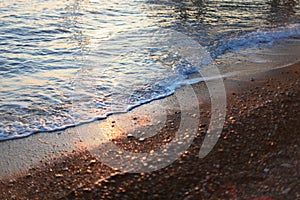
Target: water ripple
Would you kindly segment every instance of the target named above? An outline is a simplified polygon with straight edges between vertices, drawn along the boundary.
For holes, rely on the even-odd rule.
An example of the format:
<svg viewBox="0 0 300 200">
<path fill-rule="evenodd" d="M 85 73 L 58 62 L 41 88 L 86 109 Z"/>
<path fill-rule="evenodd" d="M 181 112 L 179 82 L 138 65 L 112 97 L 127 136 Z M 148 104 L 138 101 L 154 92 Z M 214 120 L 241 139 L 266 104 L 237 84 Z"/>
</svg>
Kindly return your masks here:
<svg viewBox="0 0 300 200">
<path fill-rule="evenodd" d="M 261 0 L 253 1 L 249 0 L 225 1 L 220 0 L 208 1 L 197 0 L 193 1 L 143 0 L 78 1 L 74 0 L 31 1 L 23 0 L 2 0 L 0 6 L 0 140 L 22 137 L 41 131 L 52 131 L 95 119 L 105 117 L 111 113 L 125 111 L 134 106 L 171 94 L 175 85 L 184 79 L 188 78 L 200 70 L 198 66 L 193 66 L 177 55 L 172 55 L 167 47 L 153 48 L 152 43 L 158 39 L 165 40 L 163 35 L 158 37 L 157 32 L 160 28 L 169 28 L 183 33 L 197 41 L 211 53 L 212 57 L 221 60 L 225 63 L 230 59 L 224 55 L 228 53 L 235 53 L 246 48 L 257 47 L 262 47 L 261 43 L 273 44 L 284 39 L 299 41 L 299 3 L 292 5 L 271 4 Z M 254 63 L 267 63 L 275 53 L 265 53 L 263 58 L 250 56 Z"/>
</svg>

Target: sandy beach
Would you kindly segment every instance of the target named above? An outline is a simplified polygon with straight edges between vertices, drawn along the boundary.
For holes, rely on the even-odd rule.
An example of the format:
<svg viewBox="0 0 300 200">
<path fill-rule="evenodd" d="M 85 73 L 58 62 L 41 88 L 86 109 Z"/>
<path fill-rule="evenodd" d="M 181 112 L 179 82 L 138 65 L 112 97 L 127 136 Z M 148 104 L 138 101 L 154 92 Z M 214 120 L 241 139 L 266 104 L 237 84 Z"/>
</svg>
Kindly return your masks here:
<svg viewBox="0 0 300 200">
<path fill-rule="evenodd" d="M 300 199 L 300 193 L 298 189 L 300 183 L 300 147 L 299 126 L 300 112 L 300 62 L 287 67 L 253 75 L 235 78 L 228 78 L 224 80 L 227 96 L 227 112 L 226 119 L 220 139 L 211 152 L 203 160 L 198 157 L 199 150 L 206 134 L 210 116 L 210 106 L 208 91 L 203 82 L 193 85 L 194 90 L 201 99 L 201 119 L 196 136 L 192 144 L 182 156 L 170 165 L 157 171 L 144 173 L 121 173 L 105 165 L 95 158 L 85 149 L 80 150 L 76 149 L 72 152 L 45 162 L 42 160 L 40 165 L 33 167 L 24 173 L 9 177 L 0 181 L 0 199 L 211 199 L 243 199 L 248 200 L 261 199 Z M 168 143 L 173 137 L 180 123 L 179 110 L 174 109 L 168 113 L 166 123 L 160 133 L 143 141 L 134 140 L 123 135 L 114 138 L 113 142 L 129 151 L 146 152 L 157 146 Z M 115 128 L 112 121 L 109 121 L 111 128 Z M 142 123 L 137 115 L 138 126 Z M 7 161 L 1 160 L 2 164 Z"/>
</svg>

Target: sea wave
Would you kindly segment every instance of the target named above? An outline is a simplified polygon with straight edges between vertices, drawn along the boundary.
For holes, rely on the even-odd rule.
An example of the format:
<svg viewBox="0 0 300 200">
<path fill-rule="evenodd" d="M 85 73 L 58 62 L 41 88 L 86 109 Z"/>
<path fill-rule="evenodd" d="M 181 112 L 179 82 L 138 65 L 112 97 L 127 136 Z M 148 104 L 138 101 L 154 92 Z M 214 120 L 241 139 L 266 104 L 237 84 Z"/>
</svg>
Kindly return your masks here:
<svg viewBox="0 0 300 200">
<path fill-rule="evenodd" d="M 239 1 L 233 3 L 219 0 L 199 5 L 190 2 L 186 4 L 182 2 L 167 4 L 156 1 L 157 5 L 151 5 L 145 1 L 122 1 L 114 0 L 103 2 L 91 1 L 66 1 L 56 0 L 49 2 L 42 2 L 35 0 L 34 7 L 25 0 L 12 1 L 4 0 L 0 7 L 0 16 L 3 22 L 0 26 L 0 90 L 0 140 L 5 140 L 25 137 L 35 133 L 55 131 L 105 118 L 109 115 L 124 112 L 151 101 L 173 94 L 175 89 L 183 85 L 204 81 L 199 73 L 202 67 L 209 67 L 211 61 L 215 61 L 223 56 L 226 62 L 232 58 L 226 54 L 242 51 L 248 48 L 266 48 L 274 46 L 281 42 L 286 41 L 293 44 L 299 42 L 300 32 L 300 25 L 297 18 L 299 7 L 295 7 L 295 12 L 283 16 L 279 13 L 273 14 L 281 20 L 277 21 L 272 19 L 272 25 L 270 25 L 270 6 L 256 1 Z M 209 62 L 203 62 L 201 66 L 194 66 L 179 55 L 177 55 L 166 46 L 149 47 L 148 37 L 157 28 L 167 28 L 192 37 L 210 53 Z M 270 58 L 264 51 L 263 57 L 256 54 L 250 56 L 255 63 L 268 65 Z M 235 68 L 222 76 L 230 76 L 240 69 Z M 163 33 L 161 37 L 151 37 L 164 41 Z M 294 54 L 288 49 L 284 50 L 289 54 Z M 233 7 L 238 12 L 231 12 Z M 283 21 L 291 24 L 282 25 Z M 203 58 L 197 60 L 207 61 Z"/>
<path fill-rule="evenodd" d="M 289 25 L 270 28 L 261 29 L 248 33 L 244 34 L 240 36 L 229 39 L 224 40 L 222 39 L 218 42 L 216 50 L 213 54 L 212 56 L 216 58 L 217 57 L 229 51 L 233 51 L 236 52 L 240 50 L 241 49 L 249 47 L 261 47 L 271 45 L 275 44 L 273 43 L 287 38 L 298 37 L 300 36 L 300 24 L 287 24 Z"/>
</svg>

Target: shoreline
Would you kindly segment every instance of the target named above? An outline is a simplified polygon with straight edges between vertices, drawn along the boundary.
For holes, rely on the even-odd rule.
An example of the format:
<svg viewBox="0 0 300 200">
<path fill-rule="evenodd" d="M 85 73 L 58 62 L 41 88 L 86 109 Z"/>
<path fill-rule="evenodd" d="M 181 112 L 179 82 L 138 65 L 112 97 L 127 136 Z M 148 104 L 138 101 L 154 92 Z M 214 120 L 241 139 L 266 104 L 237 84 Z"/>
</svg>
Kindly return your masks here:
<svg viewBox="0 0 300 200">
<path fill-rule="evenodd" d="M 178 198 L 195 199 L 249 199 L 259 197 L 265 197 L 276 199 L 298 199 L 300 195 L 297 189 L 300 168 L 299 143 L 299 106 L 300 62 L 290 66 L 236 79 L 228 78 L 224 81 L 227 94 L 227 116 L 221 137 L 212 151 L 203 160 L 197 157 L 201 145 L 206 134 L 210 116 L 210 108 L 209 95 L 204 83 L 198 83 L 192 86 L 199 99 L 201 107 L 201 119 L 198 131 L 193 143 L 183 156 L 167 167 L 154 172 L 135 174 L 117 172 L 101 163 L 90 154 L 82 143 L 82 137 L 74 137 L 74 132 L 84 131 L 88 135 L 93 130 L 104 128 L 108 133 L 102 142 L 113 140 L 117 144 L 125 148 L 137 149 L 138 152 L 148 151 L 163 144 L 167 144 L 173 137 L 180 124 L 179 107 L 174 101 L 174 95 L 167 97 L 166 103 L 170 106 L 165 119 L 150 122 L 163 127 L 158 135 L 149 140 L 144 140 L 141 146 L 139 141 L 129 141 L 124 133 L 132 131 L 126 124 L 128 118 L 136 120 L 136 128 L 145 127 L 140 132 L 147 130 L 149 123 L 148 113 L 142 114 L 146 105 L 133 110 L 119 118 L 110 117 L 106 122 L 95 122 L 79 128 L 58 133 L 56 138 L 52 134 L 29 137 L 27 145 L 20 146 L 20 142 L 10 142 L 8 146 L 2 145 L 1 165 L 9 161 L 12 149 L 18 148 L 16 160 L 6 171 L 2 169 L 1 176 L 11 173 L 8 179 L 0 182 L 0 191 L 3 199 L 43 198 L 52 199 L 81 199 L 110 198 L 135 199 L 146 197 L 156 199 Z M 150 110 L 156 109 L 159 104 L 155 101 L 148 104 Z M 24 169 L 32 168 L 28 171 L 19 170 L 19 165 L 25 162 Z M 40 141 L 39 146 L 31 146 L 33 139 Z M 38 150 L 47 149 L 46 154 L 39 156 Z M 118 126 L 113 124 L 122 120 L 126 121 Z M 33 163 L 28 163 L 24 159 L 32 159 Z M 45 161 L 42 165 L 36 166 L 41 160 Z M 16 169 L 10 169 L 15 165 Z M 86 141 L 91 145 L 91 141 Z"/>
</svg>

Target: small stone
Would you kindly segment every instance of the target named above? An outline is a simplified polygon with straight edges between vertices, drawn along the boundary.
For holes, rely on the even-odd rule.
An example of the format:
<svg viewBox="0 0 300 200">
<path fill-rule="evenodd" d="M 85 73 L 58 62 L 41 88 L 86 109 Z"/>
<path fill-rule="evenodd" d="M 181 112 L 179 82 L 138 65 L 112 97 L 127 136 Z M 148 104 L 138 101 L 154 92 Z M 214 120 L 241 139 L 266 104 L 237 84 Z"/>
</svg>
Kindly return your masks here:
<svg viewBox="0 0 300 200">
<path fill-rule="evenodd" d="M 270 171 L 270 169 L 269 168 L 265 168 L 264 171 L 266 173 Z"/>
<path fill-rule="evenodd" d="M 281 194 L 288 194 L 291 190 L 291 188 L 287 188 L 281 192 L 283 193 Z"/>
<path fill-rule="evenodd" d="M 291 168 L 294 166 L 288 163 L 284 163 L 280 165 L 283 167 L 290 168 Z"/>
<path fill-rule="evenodd" d="M 90 165 L 92 165 L 96 163 L 97 161 L 94 159 L 92 159 L 89 164 Z"/>
<path fill-rule="evenodd" d="M 64 167 L 63 170 L 64 171 L 69 171 L 69 168 L 68 167 Z"/>
<path fill-rule="evenodd" d="M 146 139 L 143 137 L 142 137 L 138 139 L 140 140 L 138 141 L 142 142 Z"/>
<path fill-rule="evenodd" d="M 143 132 L 140 134 L 140 137 L 144 137 L 146 134 L 147 133 Z"/>
<path fill-rule="evenodd" d="M 127 191 L 123 188 L 121 187 L 119 188 L 120 192 L 125 193 Z"/>
<path fill-rule="evenodd" d="M 85 185 L 81 183 L 77 186 L 77 189 L 80 189 L 84 187 Z"/>
<path fill-rule="evenodd" d="M 86 192 L 91 192 L 93 190 L 91 189 L 92 188 L 87 187 L 83 188 L 83 191 Z"/>
<path fill-rule="evenodd" d="M 130 139 L 130 138 L 134 138 L 135 137 L 131 134 L 127 134 L 127 138 Z"/>
<path fill-rule="evenodd" d="M 32 177 L 32 173 L 31 175 L 30 173 L 26 175 L 26 178 L 28 178 Z"/>
<path fill-rule="evenodd" d="M 63 174 L 55 174 L 55 177 L 58 178 L 63 177 Z"/>
<path fill-rule="evenodd" d="M 202 124 L 198 127 L 203 128 L 207 126 L 208 125 L 204 124 Z"/>
<path fill-rule="evenodd" d="M 9 182 L 11 184 L 13 184 L 17 182 L 13 179 L 10 179 Z"/>
</svg>

